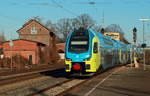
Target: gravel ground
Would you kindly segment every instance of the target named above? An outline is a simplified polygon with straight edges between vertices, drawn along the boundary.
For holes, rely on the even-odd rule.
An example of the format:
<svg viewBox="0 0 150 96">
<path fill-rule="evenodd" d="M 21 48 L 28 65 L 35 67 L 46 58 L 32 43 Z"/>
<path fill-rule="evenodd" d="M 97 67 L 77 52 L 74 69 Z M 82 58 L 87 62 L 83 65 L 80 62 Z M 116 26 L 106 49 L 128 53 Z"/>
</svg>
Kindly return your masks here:
<svg viewBox="0 0 150 96">
<path fill-rule="evenodd" d="M 29 69 L 26 68 L 22 69 L 15 69 L 11 70 L 10 68 L 0 68 L 0 77 L 8 76 L 13 75 L 24 73 L 35 72 L 43 70 L 53 70 L 61 68 L 65 67 L 63 66 L 65 65 L 57 64 L 52 64 L 50 65 L 45 65 L 39 66 L 35 66 Z"/>
<path fill-rule="evenodd" d="M 0 87 L 0 96 L 26 96 L 34 93 L 49 87 L 64 81 L 69 79 L 65 78 L 64 73 L 65 72 L 61 72 L 56 75 L 51 74 L 53 73 L 40 74 L 43 76 L 40 77 L 27 80 L 23 81 L 10 84 L 6 85 Z M 63 71 L 62 69 L 61 71 Z"/>
<path fill-rule="evenodd" d="M 57 86 L 48 90 L 45 91 L 39 94 L 33 95 L 36 96 L 43 96 L 44 93 L 44 96 L 55 96 L 73 87 L 85 81 L 86 80 L 73 79 L 75 80 L 72 80 L 63 84 L 59 86 Z"/>
</svg>

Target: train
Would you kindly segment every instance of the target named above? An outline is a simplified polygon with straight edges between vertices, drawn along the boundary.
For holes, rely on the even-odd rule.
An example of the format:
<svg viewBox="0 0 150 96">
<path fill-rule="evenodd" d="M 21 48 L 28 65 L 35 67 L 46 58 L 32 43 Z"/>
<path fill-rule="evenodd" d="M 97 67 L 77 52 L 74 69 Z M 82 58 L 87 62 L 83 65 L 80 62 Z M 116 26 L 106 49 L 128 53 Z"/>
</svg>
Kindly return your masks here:
<svg viewBox="0 0 150 96">
<path fill-rule="evenodd" d="M 132 58 L 130 50 L 132 46 L 124 43 L 123 42 L 112 39 L 109 37 L 99 32 L 94 31 L 93 29 L 84 28 L 80 28 L 76 30 L 75 30 L 72 32 L 70 32 L 67 38 L 65 48 L 65 71 L 68 73 L 70 73 L 84 75 L 92 75 L 99 72 L 103 71 L 107 69 L 121 64 L 125 64 L 129 62 L 130 62 L 131 58 Z"/>
</svg>

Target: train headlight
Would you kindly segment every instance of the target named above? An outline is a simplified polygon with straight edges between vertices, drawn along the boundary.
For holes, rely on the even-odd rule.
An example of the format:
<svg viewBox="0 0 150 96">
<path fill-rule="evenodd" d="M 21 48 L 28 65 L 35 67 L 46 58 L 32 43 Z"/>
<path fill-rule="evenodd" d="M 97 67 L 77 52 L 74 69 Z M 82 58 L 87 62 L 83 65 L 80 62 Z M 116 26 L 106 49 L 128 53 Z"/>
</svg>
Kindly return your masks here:
<svg viewBox="0 0 150 96">
<path fill-rule="evenodd" d="M 69 70 L 69 65 L 67 65 L 69 64 L 65 65 L 65 69 L 68 70 Z"/>
<path fill-rule="evenodd" d="M 85 67 L 86 65 L 86 69 L 90 69 L 90 64 L 86 64 Z"/>
</svg>

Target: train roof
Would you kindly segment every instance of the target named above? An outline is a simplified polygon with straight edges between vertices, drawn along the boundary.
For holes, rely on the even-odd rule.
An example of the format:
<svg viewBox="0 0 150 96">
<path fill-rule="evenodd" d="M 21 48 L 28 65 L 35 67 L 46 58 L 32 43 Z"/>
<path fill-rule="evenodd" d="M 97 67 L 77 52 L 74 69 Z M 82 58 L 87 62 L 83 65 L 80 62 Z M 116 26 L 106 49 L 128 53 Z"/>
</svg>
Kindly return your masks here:
<svg viewBox="0 0 150 96">
<path fill-rule="evenodd" d="M 73 33 L 79 31 L 79 30 L 84 31 L 88 31 L 91 38 L 92 33 L 93 34 L 98 37 L 99 41 L 100 41 L 101 45 L 102 46 L 106 48 L 112 48 L 110 47 L 121 48 L 126 48 L 124 47 L 128 48 L 127 47 L 128 44 L 126 44 L 120 41 L 114 40 L 108 36 L 106 36 L 103 34 L 92 29 L 86 29 L 82 28 L 78 30 L 75 30 L 68 35 L 69 38 L 72 34 Z M 128 47 L 132 47 L 130 46 L 128 46 Z"/>
<path fill-rule="evenodd" d="M 120 41 L 118 41 L 113 39 L 108 36 L 106 36 L 103 34 L 99 32 L 97 32 L 91 29 L 88 30 L 92 32 L 95 33 L 96 36 L 98 36 L 99 39 L 101 39 L 101 38 L 104 39 L 103 41 L 105 40 L 108 40 L 104 42 L 101 42 L 101 43 L 105 43 L 104 46 L 108 46 L 109 45 L 115 47 L 115 48 L 124 48 L 127 47 L 128 44 L 126 44 Z M 108 42 L 109 41 L 109 42 Z"/>
<path fill-rule="evenodd" d="M 113 42 L 111 38 L 102 34 L 103 33 L 100 33 L 91 29 L 89 29 L 89 32 L 91 32 L 96 35 L 94 36 L 97 36 L 98 40 L 99 38 L 100 44 L 101 46 L 107 48 L 112 48 L 113 46 Z"/>
</svg>

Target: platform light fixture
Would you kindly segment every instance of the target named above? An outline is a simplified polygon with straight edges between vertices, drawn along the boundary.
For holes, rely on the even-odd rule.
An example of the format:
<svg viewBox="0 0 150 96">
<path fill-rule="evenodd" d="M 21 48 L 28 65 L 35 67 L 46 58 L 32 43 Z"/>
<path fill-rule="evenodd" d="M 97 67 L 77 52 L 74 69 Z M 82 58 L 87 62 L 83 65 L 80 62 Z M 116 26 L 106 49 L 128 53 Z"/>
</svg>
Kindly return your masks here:
<svg viewBox="0 0 150 96">
<path fill-rule="evenodd" d="M 149 21 L 150 19 L 146 18 L 142 18 L 138 20 L 142 22 L 143 29 L 142 27 L 143 33 L 143 44 L 141 45 L 146 44 L 145 41 L 145 37 L 144 39 L 145 35 L 144 37 L 145 33 L 145 22 Z M 144 70 L 146 70 L 145 61 L 145 51 L 143 46 L 143 62 Z"/>
</svg>

